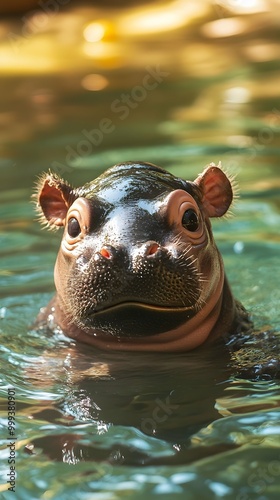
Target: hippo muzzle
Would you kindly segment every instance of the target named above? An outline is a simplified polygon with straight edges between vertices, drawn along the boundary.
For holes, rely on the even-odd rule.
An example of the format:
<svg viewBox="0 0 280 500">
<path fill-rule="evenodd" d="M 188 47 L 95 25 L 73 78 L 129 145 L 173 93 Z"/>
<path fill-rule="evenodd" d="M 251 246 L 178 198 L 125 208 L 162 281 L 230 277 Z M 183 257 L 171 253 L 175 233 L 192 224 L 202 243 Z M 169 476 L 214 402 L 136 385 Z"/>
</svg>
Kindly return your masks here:
<svg viewBox="0 0 280 500">
<path fill-rule="evenodd" d="M 118 248 L 108 245 L 99 249 L 93 249 L 89 240 L 89 248 L 78 257 L 69 276 L 67 286 L 70 291 L 68 298 L 73 315 L 86 327 L 101 330 L 108 335 L 131 336 L 143 336 L 161 333 L 169 329 L 174 328 L 195 314 L 198 309 L 200 301 L 201 288 L 198 269 L 193 263 L 193 257 L 186 255 L 185 249 L 180 249 L 178 242 L 173 242 L 169 248 L 158 243 L 150 241 L 130 250 L 122 247 Z M 130 239 L 134 238 L 132 231 Z"/>
<path fill-rule="evenodd" d="M 234 303 L 224 276 L 222 260 L 213 239 L 209 217 L 219 217 L 226 212 L 232 201 L 232 186 L 225 173 L 218 167 L 211 165 L 193 182 L 182 180 L 154 165 L 142 163 L 126 163 L 112 168 L 95 180 L 77 189 L 73 189 L 64 181 L 54 174 L 45 174 L 39 183 L 37 199 L 43 217 L 50 227 L 64 226 L 64 234 L 55 267 L 55 281 L 57 294 L 45 314 L 45 320 L 51 311 L 57 323 L 68 335 L 97 346 L 141 350 L 171 350 L 190 349 L 204 342 L 213 331 L 232 322 L 234 314 Z"/>
</svg>

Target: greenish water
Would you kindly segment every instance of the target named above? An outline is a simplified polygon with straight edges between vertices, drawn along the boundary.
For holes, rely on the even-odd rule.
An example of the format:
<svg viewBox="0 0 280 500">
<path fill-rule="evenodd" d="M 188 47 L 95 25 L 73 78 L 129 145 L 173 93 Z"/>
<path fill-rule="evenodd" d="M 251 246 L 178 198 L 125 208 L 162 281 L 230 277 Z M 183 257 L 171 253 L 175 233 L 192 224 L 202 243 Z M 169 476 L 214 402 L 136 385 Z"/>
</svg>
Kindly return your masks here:
<svg viewBox="0 0 280 500">
<path fill-rule="evenodd" d="M 152 42 L 151 48 L 136 40 L 132 48 L 140 59 L 136 64 L 131 53 L 125 65 L 113 68 L 87 61 L 83 70 L 74 59 L 72 70 L 43 74 L 4 74 L 1 83 L 1 117 L 4 124 L 1 155 L 0 242 L 0 306 L 1 418 L 0 499 L 101 500 L 166 498 L 252 500 L 278 499 L 280 492 L 280 391 L 279 380 L 249 380 L 236 377 L 223 344 L 182 354 L 159 354 L 106 353 L 79 346 L 57 332 L 48 338 L 43 332 L 31 329 L 38 310 L 53 296 L 53 267 L 61 235 L 40 229 L 30 200 L 34 182 L 41 171 L 51 168 L 75 185 L 83 184 L 113 164 L 127 160 L 140 160 L 154 162 L 185 178 L 192 179 L 210 162 L 222 162 L 226 169 L 237 176 L 240 194 L 233 209 L 234 216 L 214 223 L 215 236 L 224 258 L 227 274 L 235 295 L 252 314 L 257 328 L 280 330 L 279 257 L 280 253 L 279 94 L 279 61 L 273 54 L 261 61 L 248 56 L 250 46 L 276 44 L 273 23 L 258 31 L 249 28 L 238 37 L 223 42 L 203 39 L 200 28 L 212 20 L 206 15 L 198 26 L 191 26 L 191 41 L 180 32 Z M 16 401 L 16 491 L 6 491 L 10 456 L 7 423 L 8 388 L 14 388 Z M 105 74 L 109 84 L 101 92 L 89 92 L 79 84 L 86 73 Z M 155 88 L 146 92 L 132 90 L 142 85 L 146 75 L 154 72 L 159 59 L 165 75 Z M 120 111 L 118 102 L 124 93 L 143 99 Z M 98 144 L 88 143 L 85 132 L 93 134 Z M 104 118 L 110 120 L 110 126 L 99 126 Z"/>
</svg>

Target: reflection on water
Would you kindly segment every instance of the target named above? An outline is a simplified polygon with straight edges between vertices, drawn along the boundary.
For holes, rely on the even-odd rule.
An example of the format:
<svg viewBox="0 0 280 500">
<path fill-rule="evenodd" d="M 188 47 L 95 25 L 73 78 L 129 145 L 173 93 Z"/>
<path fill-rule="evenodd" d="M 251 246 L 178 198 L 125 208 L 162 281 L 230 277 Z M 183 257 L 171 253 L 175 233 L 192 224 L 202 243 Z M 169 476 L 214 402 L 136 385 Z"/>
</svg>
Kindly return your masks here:
<svg viewBox="0 0 280 500">
<path fill-rule="evenodd" d="M 216 222 L 214 230 L 234 293 L 253 314 L 256 327 L 279 331 L 280 320 L 279 263 L 280 182 L 278 161 L 280 120 L 279 97 L 279 0 L 205 1 L 196 2 L 176 0 L 167 2 L 153 2 L 118 8 L 95 2 L 93 6 L 76 2 L 53 2 L 55 12 L 46 12 L 46 2 L 36 3 L 29 12 L 2 20 L 0 27 L 1 92 L 0 96 L 1 154 L 0 282 L 1 386 L 1 495 L 7 499 L 7 463 L 9 451 L 6 445 L 7 386 L 15 387 L 17 400 L 17 488 L 15 498 L 86 499 L 150 498 L 163 493 L 168 498 L 222 498 L 244 500 L 252 498 L 279 499 L 279 385 L 277 380 L 251 381 L 235 377 L 223 346 L 180 355 L 143 356 L 90 352 L 58 334 L 50 337 L 32 330 L 32 322 L 39 308 L 47 303 L 53 291 L 53 266 L 60 236 L 41 232 L 29 200 L 36 175 L 50 167 L 76 185 L 81 185 L 115 163 L 133 159 L 154 162 L 185 178 L 194 179 L 207 163 L 221 160 L 226 169 L 238 177 L 241 196 L 234 208 L 234 217 Z"/>
</svg>

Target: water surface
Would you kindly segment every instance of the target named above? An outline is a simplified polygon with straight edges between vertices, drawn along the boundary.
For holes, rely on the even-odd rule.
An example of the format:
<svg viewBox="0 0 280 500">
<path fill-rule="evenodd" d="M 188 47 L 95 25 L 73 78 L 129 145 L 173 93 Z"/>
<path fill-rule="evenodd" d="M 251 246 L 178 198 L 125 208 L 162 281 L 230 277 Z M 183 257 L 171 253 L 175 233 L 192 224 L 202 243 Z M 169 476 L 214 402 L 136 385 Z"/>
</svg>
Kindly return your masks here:
<svg viewBox="0 0 280 500">
<path fill-rule="evenodd" d="M 210 161 L 219 162 L 238 180 L 240 196 L 232 209 L 234 216 L 214 222 L 215 236 L 224 258 L 227 274 L 235 295 L 251 312 L 257 329 L 280 331 L 279 256 L 280 252 L 279 153 L 280 110 L 279 105 L 279 34 L 275 19 L 278 11 L 252 2 L 251 12 L 243 12 L 239 2 L 217 3 L 204 1 L 196 12 L 189 12 L 176 29 L 131 33 L 135 12 L 124 9 L 117 12 L 88 9 L 62 9 L 43 27 L 24 38 L 22 19 L 2 20 L 3 38 L 1 45 L 3 59 L 0 102 L 3 131 L 1 142 L 1 237 L 0 304 L 1 364 L 1 424 L 0 498 L 64 500 L 69 498 L 111 500 L 126 498 L 218 498 L 242 500 L 280 498 L 279 380 L 252 380 L 238 377 L 231 364 L 227 350 L 222 342 L 210 348 L 174 355 L 105 353 L 79 346 L 56 331 L 51 337 L 31 327 L 37 313 L 54 294 L 53 267 L 61 234 L 43 231 L 38 224 L 30 198 L 37 175 L 50 167 L 75 185 L 81 185 L 115 163 L 130 160 L 151 161 L 184 178 L 194 179 Z M 10 449 L 7 445 L 7 399 L 9 387 L 16 393 L 16 493 L 7 492 L 7 476 Z M 92 43 L 83 29 L 93 21 L 105 26 L 104 39 Z M 21 37 L 17 55 L 9 39 L 14 32 Z M 152 19 L 153 12 L 146 7 L 135 13 Z M 221 24 L 228 17 L 233 23 L 230 33 L 230 24 Z"/>
</svg>

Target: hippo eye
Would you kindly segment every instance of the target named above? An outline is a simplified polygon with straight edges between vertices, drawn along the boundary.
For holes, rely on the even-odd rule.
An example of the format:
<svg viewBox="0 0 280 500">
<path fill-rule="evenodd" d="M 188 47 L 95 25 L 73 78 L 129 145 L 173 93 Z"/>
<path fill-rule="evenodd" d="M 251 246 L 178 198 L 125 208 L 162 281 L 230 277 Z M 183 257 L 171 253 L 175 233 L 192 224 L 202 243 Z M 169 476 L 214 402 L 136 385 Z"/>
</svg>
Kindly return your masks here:
<svg viewBox="0 0 280 500">
<path fill-rule="evenodd" d="M 189 231 L 194 232 L 198 229 L 199 225 L 199 222 L 198 217 L 196 213 L 193 209 L 190 209 L 186 210 L 182 218 L 182 224 L 186 230 L 187 229 Z"/>
<path fill-rule="evenodd" d="M 77 219 L 73 217 L 69 219 L 67 228 L 69 236 L 73 238 L 77 237 L 80 234 L 81 230 L 80 225 Z"/>
</svg>

